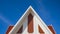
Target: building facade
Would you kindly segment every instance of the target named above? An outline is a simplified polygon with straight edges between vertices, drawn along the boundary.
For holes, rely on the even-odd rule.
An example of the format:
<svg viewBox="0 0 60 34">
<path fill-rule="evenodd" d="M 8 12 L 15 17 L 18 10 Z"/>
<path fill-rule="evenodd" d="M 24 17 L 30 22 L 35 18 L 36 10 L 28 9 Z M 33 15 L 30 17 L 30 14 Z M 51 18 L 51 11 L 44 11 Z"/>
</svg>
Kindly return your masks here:
<svg viewBox="0 0 60 34">
<path fill-rule="evenodd" d="M 47 26 L 43 20 L 41 18 L 31 6 L 29 6 L 29 7 L 22 16 L 17 22 L 14 26 L 10 26 L 7 31 L 6 34 L 56 34 L 52 26 L 50 25 L 51 26 Z"/>
</svg>

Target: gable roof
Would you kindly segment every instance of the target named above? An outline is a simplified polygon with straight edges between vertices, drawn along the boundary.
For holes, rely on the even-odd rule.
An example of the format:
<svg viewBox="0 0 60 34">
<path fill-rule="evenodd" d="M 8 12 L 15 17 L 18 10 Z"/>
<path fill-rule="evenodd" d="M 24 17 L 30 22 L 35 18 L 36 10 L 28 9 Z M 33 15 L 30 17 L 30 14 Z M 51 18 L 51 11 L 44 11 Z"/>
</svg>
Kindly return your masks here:
<svg viewBox="0 0 60 34">
<path fill-rule="evenodd" d="M 36 11 L 32 8 L 32 6 L 29 6 L 29 7 L 26 11 L 22 16 L 17 22 L 14 26 L 11 31 L 8 33 L 11 34 L 12 32 L 14 33 L 14 30 L 16 33 L 17 29 L 19 29 L 23 25 L 23 23 L 21 23 L 24 20 L 24 17 L 27 15 L 31 12 L 32 14 L 35 14 L 39 19 L 45 27 L 50 33 L 53 33 L 49 29 L 46 24 L 43 22 L 43 20 L 40 18 L 40 16 L 36 13 Z M 30 8 L 32 11 L 29 12 Z M 19 25 L 20 25 L 20 26 Z M 19 27 L 18 27 L 19 26 Z M 16 30 L 16 31 L 15 30 Z"/>
</svg>

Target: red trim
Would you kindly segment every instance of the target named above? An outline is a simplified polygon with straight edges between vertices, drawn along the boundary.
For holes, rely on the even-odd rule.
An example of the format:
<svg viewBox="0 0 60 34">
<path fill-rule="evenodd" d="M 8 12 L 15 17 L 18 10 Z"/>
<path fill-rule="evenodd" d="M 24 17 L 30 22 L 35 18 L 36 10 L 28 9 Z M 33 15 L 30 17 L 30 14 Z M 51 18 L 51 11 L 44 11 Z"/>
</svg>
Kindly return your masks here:
<svg viewBox="0 0 60 34">
<path fill-rule="evenodd" d="M 6 33 L 7 34 L 10 32 L 13 27 L 14 26 L 9 26 L 9 27 Z"/>
<path fill-rule="evenodd" d="M 48 26 L 48 27 L 53 34 L 56 34 L 52 26 Z"/>
<path fill-rule="evenodd" d="M 33 18 L 32 14 L 29 14 L 28 17 L 28 31 L 29 33 L 33 33 L 34 30 L 33 25 Z"/>
<path fill-rule="evenodd" d="M 17 33 L 22 33 L 23 29 L 23 26 L 21 26 L 21 27 L 18 31 Z"/>
<path fill-rule="evenodd" d="M 52 26 L 48 26 L 48 27 L 53 34 L 56 34 Z M 13 27 L 14 26 L 9 26 L 9 27 L 6 33 L 7 34 L 10 32 Z M 39 32 L 43 29 L 40 29 L 40 26 L 38 26 L 39 30 Z M 43 33 L 45 32 L 40 32 Z"/>
<path fill-rule="evenodd" d="M 38 27 L 39 33 L 44 34 L 44 32 L 38 24 Z"/>
</svg>

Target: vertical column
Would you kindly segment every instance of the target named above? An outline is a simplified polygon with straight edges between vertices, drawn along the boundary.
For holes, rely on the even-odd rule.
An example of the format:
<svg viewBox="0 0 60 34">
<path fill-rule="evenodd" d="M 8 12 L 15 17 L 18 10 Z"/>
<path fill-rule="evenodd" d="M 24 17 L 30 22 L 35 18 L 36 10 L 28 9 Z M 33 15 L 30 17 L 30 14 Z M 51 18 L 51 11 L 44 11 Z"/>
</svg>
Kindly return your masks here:
<svg viewBox="0 0 60 34">
<path fill-rule="evenodd" d="M 28 31 L 29 33 L 33 33 L 34 30 L 32 29 L 34 28 L 33 25 L 33 17 L 31 13 L 28 15 Z"/>
</svg>

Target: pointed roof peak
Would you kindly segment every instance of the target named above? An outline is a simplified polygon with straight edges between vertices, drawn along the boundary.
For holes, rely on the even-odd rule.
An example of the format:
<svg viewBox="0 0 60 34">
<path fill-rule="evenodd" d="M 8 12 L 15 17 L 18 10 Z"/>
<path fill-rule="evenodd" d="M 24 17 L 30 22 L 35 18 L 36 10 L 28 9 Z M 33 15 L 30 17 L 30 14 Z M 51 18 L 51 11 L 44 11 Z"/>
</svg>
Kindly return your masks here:
<svg viewBox="0 0 60 34">
<path fill-rule="evenodd" d="M 37 17 L 38 20 L 40 20 L 41 22 L 44 25 L 44 27 L 46 27 L 47 31 L 49 31 L 49 33 L 51 33 L 51 31 L 48 29 L 47 25 L 44 22 L 36 12 L 31 5 L 28 8 L 25 12 L 17 22 L 14 27 L 12 28 L 12 30 L 9 32 L 9 34 L 14 33 L 14 32 L 17 32 L 19 28 L 21 28 L 22 25 L 23 25 L 24 22 L 23 22 L 23 20 L 26 20 L 24 18 L 27 17 L 31 13 L 34 16 L 35 19 Z M 41 25 L 39 24 L 39 25 Z M 27 19 L 27 18 L 26 18 Z M 20 26 L 19 25 L 20 25 Z M 19 26 L 19 27 L 18 26 Z M 16 29 L 17 29 L 17 30 Z M 16 31 L 15 31 L 16 30 Z"/>
<path fill-rule="evenodd" d="M 30 5 L 27 10 L 32 9 L 30 10 L 34 10 L 32 6 Z"/>
<path fill-rule="evenodd" d="M 29 7 L 30 8 L 32 8 L 31 4 Z"/>
<path fill-rule="evenodd" d="M 37 14 L 33 7 L 30 5 L 27 9 L 23 15 L 24 15 L 28 13 L 32 13 Z"/>
</svg>

